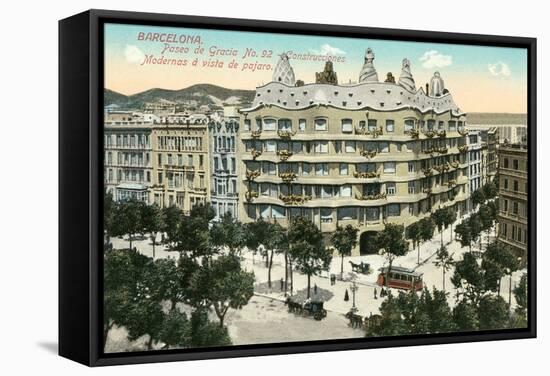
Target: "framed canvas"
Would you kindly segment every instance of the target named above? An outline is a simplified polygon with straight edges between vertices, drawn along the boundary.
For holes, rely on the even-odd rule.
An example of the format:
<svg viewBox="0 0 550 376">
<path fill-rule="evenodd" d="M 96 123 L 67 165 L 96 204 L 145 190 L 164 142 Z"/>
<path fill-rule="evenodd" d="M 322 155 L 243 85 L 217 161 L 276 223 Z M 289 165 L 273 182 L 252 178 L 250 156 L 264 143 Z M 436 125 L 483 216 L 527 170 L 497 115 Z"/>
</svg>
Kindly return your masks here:
<svg viewBox="0 0 550 376">
<path fill-rule="evenodd" d="M 59 212 L 59 354 L 89 366 L 527 338 L 536 337 L 536 39 L 527 38 L 96 10 L 90 10 L 59 22 Z"/>
</svg>

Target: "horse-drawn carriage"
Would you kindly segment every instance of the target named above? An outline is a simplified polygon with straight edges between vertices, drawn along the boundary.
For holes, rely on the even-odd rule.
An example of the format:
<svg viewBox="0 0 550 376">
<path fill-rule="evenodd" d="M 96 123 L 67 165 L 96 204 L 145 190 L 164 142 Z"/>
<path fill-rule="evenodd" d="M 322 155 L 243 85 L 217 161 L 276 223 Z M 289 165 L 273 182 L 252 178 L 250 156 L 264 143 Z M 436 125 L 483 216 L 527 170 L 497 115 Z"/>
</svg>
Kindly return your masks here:
<svg viewBox="0 0 550 376">
<path fill-rule="evenodd" d="M 327 316 L 327 312 L 324 308 L 324 302 L 320 301 L 316 301 L 308 300 L 302 303 L 296 302 L 291 299 L 291 297 L 287 297 L 285 304 L 287 304 L 289 312 L 297 314 L 304 316 L 312 316 L 316 320 L 320 321 Z"/>
<path fill-rule="evenodd" d="M 360 262 L 359 264 L 349 261 L 350 265 L 351 263 L 352 271 L 357 273 L 368 274 L 371 272 L 370 265 L 369 263 Z"/>
</svg>

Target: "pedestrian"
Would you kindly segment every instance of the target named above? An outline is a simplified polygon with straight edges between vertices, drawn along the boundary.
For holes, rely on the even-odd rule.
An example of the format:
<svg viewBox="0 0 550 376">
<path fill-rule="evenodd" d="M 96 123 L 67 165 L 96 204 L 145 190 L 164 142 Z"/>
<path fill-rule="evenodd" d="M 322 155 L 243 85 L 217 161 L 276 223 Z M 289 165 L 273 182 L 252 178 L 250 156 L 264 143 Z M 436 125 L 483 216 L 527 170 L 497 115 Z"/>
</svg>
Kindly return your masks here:
<svg viewBox="0 0 550 376">
<path fill-rule="evenodd" d="M 377 300 L 377 290 L 375 286 L 374 291 L 374 299 Z"/>
<path fill-rule="evenodd" d="M 349 301 L 349 294 L 347 289 L 345 290 L 344 301 L 348 302 L 346 301 Z"/>
<path fill-rule="evenodd" d="M 316 296 L 317 292 L 317 286 L 315 282 L 314 287 L 314 293 Z"/>
<path fill-rule="evenodd" d="M 282 277 L 280 280 L 280 291 L 283 291 L 284 286 L 284 282 Z"/>
<path fill-rule="evenodd" d="M 336 277 L 336 275 L 335 274 L 331 274 L 330 279 L 331 283 L 331 287 L 333 285 L 335 285 Z"/>
</svg>

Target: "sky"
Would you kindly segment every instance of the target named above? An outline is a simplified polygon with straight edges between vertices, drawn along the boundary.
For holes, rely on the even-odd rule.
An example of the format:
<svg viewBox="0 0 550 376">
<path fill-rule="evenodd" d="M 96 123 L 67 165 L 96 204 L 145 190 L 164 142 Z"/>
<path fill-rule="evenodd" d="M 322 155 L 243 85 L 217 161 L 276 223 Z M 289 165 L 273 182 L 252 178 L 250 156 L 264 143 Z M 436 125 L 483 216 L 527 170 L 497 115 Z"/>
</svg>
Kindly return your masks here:
<svg viewBox="0 0 550 376">
<path fill-rule="evenodd" d="M 374 64 L 380 81 L 384 80 L 387 72 L 392 72 L 394 77 L 398 79 L 403 58 L 408 58 L 411 63 L 411 71 L 417 87 L 425 87 L 435 71 L 439 72 L 458 106 L 465 112 L 498 112 L 525 113 L 527 109 L 527 49 L 383 40 L 299 35 L 134 25 L 105 24 L 105 47 L 105 87 L 126 95 L 135 94 L 152 88 L 181 89 L 198 83 L 209 83 L 228 88 L 253 90 L 258 86 L 271 81 L 273 70 L 282 52 L 289 53 L 296 78 L 308 83 L 315 82 L 315 73 L 323 70 L 324 62 L 293 59 L 294 54 L 328 55 L 340 60 L 333 63 L 340 83 L 356 82 L 364 62 L 365 50 L 369 47 L 373 49 L 375 56 Z M 161 57 L 169 60 L 175 64 L 151 64 L 152 60 L 159 63 Z M 157 41 L 144 40 L 147 35 L 152 36 L 158 34 Z M 202 63 L 217 63 L 214 67 L 203 67 Z M 244 56 L 248 48 L 257 54 Z M 231 61 L 238 64 L 230 66 Z M 197 65 L 191 64 L 197 59 Z"/>
</svg>

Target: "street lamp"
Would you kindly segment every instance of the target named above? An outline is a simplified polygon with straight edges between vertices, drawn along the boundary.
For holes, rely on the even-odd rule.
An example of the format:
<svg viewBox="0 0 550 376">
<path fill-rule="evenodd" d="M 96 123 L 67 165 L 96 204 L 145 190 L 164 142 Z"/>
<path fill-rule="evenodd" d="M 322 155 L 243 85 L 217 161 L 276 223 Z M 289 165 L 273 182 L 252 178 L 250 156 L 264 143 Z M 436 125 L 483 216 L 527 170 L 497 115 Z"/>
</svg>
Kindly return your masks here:
<svg viewBox="0 0 550 376">
<path fill-rule="evenodd" d="M 353 281 L 350 287 L 350 291 L 352 292 L 352 305 L 351 312 L 356 313 L 358 310 L 355 304 L 355 294 L 359 287 L 357 286 L 355 281 Z"/>
</svg>

